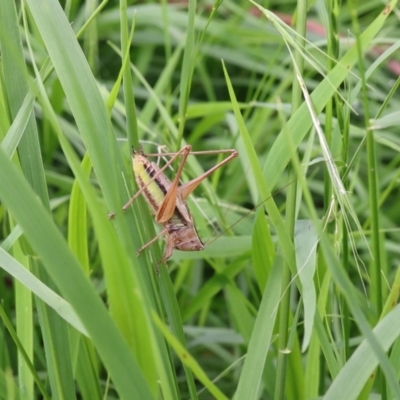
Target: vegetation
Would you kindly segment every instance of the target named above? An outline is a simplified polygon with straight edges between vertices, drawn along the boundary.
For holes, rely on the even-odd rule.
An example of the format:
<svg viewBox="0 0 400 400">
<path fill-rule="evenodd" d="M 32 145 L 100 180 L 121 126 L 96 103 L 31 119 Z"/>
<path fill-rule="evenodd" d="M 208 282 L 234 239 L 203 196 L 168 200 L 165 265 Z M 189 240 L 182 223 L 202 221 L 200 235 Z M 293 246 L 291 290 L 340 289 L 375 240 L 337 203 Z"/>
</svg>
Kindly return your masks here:
<svg viewBox="0 0 400 400">
<path fill-rule="evenodd" d="M 399 45 L 396 1 L 336 2 L 299 2 L 208 1 L 127 3 L 123 0 L 100 3 L 73 1 L 0 1 L 1 94 L 0 211 L 1 218 L 0 399 L 134 399 L 311 399 L 400 398 L 399 249 L 399 114 L 397 49 Z M 239 156 L 202 183 L 188 203 L 206 248 L 203 252 L 175 252 L 167 264 L 158 265 L 164 244 L 160 239 L 137 257 L 135 251 L 154 237 L 159 230 L 143 199 L 138 199 L 124 214 L 121 209 L 136 188 L 130 162 L 131 146 L 138 148 L 140 140 L 146 152 L 175 151 L 189 143 L 195 151 L 238 149 Z M 214 154 L 187 158 L 183 181 L 195 178 L 222 159 Z M 106 217 L 111 211 L 117 213 L 112 221 Z"/>
</svg>

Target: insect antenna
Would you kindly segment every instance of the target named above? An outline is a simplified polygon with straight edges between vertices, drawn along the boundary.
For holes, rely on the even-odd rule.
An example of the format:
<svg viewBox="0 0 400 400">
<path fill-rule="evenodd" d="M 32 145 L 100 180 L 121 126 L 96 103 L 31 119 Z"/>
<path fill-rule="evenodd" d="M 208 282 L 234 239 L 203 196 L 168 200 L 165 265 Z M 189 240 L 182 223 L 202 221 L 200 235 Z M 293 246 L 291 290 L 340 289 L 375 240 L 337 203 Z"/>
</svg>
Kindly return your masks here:
<svg viewBox="0 0 400 400">
<path fill-rule="evenodd" d="M 252 213 L 259 207 L 264 204 L 264 203 L 289 186 L 297 180 L 293 180 L 285 185 L 274 192 L 273 191 L 272 195 L 267 198 L 263 200 L 246 213 L 234 223 L 227 228 L 216 236 L 215 237 L 211 236 L 210 239 L 206 240 L 204 243 L 207 247 L 213 243 L 227 232 L 229 231 L 235 226 L 239 223 L 245 218 Z M 216 229 L 215 226 L 213 232 L 217 230 Z"/>
</svg>

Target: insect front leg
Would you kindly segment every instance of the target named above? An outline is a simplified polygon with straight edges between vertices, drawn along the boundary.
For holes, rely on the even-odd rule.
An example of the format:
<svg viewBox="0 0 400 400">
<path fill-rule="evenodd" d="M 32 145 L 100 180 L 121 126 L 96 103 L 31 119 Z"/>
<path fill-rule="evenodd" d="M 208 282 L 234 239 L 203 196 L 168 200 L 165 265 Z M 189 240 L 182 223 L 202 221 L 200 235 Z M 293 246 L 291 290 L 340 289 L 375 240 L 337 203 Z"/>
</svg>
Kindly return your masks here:
<svg viewBox="0 0 400 400">
<path fill-rule="evenodd" d="M 159 265 L 165 263 L 172 255 L 174 248 L 175 248 L 174 243 L 174 238 L 170 235 L 168 235 L 168 230 L 169 229 L 165 228 L 151 240 L 143 246 L 138 249 L 136 253 L 138 257 L 143 250 L 144 250 L 156 241 L 163 235 L 167 234 L 166 241 L 166 246 L 161 260 L 157 262 L 157 266 L 156 270 L 157 276 L 159 273 Z"/>
</svg>

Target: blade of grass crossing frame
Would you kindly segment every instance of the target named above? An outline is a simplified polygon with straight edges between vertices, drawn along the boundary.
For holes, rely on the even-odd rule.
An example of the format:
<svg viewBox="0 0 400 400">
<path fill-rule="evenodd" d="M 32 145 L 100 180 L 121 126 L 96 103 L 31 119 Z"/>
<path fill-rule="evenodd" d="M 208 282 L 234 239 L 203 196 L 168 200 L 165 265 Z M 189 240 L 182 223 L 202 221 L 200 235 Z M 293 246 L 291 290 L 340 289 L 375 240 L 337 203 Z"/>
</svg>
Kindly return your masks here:
<svg viewBox="0 0 400 400">
<path fill-rule="evenodd" d="M 53 351 L 60 347 L 56 344 L 62 343 L 59 339 L 64 337 L 66 341 L 65 324 L 56 323 L 57 316 L 51 311 L 42 306 L 42 302 L 38 302 L 39 311 L 42 316 L 42 321 L 49 322 L 43 325 L 50 333 L 44 332 L 45 346 L 47 353 L 53 352 L 54 357 L 47 357 L 52 364 L 49 369 L 51 375 L 50 380 L 53 384 L 53 391 L 62 390 L 70 390 L 73 386 L 73 382 L 64 382 L 71 377 L 72 381 L 72 374 L 68 374 L 69 369 L 66 368 L 69 363 L 71 371 L 72 369 L 70 358 L 70 352 L 65 352 L 66 346 L 61 348 L 64 351 Z M 33 65 L 41 92 L 45 111 L 47 111 L 47 117 L 49 121 L 53 126 L 55 132 L 58 132 L 58 137 L 61 141 L 63 149 L 68 153 L 68 145 L 64 138 L 58 125 L 57 119 L 52 109 L 48 98 L 45 91 L 41 85 L 40 76 L 34 63 Z M 118 290 L 114 291 L 112 290 L 115 285 L 109 284 L 109 300 L 111 311 L 116 310 L 125 314 L 121 318 L 117 319 L 123 331 L 129 330 L 129 325 L 130 319 L 124 316 L 130 313 L 121 306 L 113 308 L 114 303 L 112 300 L 116 299 L 116 303 L 121 292 Z M 131 346 L 137 349 L 139 348 L 145 351 L 146 347 L 142 341 L 140 348 L 135 340 L 130 342 Z M 45 275 L 46 271 L 42 269 L 37 269 L 43 280 L 49 283 L 49 279 Z M 130 298 L 126 301 L 119 301 L 119 304 L 128 305 Z M 136 318 L 138 318 L 141 308 L 137 306 L 136 313 Z M 58 373 L 56 366 L 61 366 L 65 370 Z M 154 377 L 155 373 L 151 365 L 149 369 Z M 106 258 L 103 257 L 103 266 L 107 266 Z M 100 240 L 100 250 L 103 255 L 102 249 L 106 246 L 101 246 Z M 112 279 L 118 274 L 111 275 Z M 28 41 L 29 50 L 32 54 Z M 102 233 L 105 229 L 99 231 Z M 109 281 L 114 282 L 110 278 Z M 72 161 L 70 156 L 69 161 Z M 93 219 L 96 223 L 96 218 Z M 149 362 L 144 365 L 149 365 Z M 106 238 L 103 242 L 105 244 Z M 55 334 L 51 335 L 53 331 Z M 52 340 L 53 337 L 57 339 Z M 32 60 L 34 59 L 32 55 Z M 109 277 L 110 275 L 105 275 Z"/>
<path fill-rule="evenodd" d="M 322 353 L 323 352 L 330 375 L 333 377 L 337 376 L 340 370 L 341 356 L 335 347 L 331 345 L 330 337 L 332 337 L 332 332 L 327 332 L 325 327 L 323 325 L 323 320 L 330 317 L 327 314 L 327 309 L 326 304 L 329 298 L 332 284 L 332 275 L 325 265 L 324 267 L 327 271 L 325 274 L 319 293 L 318 304 L 318 313 L 315 314 L 314 328 L 318 336 L 318 340 L 320 343 Z M 311 364 L 310 369 L 315 368 Z"/>
<path fill-rule="evenodd" d="M 304 367 L 304 398 L 306 399 L 317 398 L 321 374 L 320 370 L 321 366 L 321 345 L 317 334 L 315 328 L 311 335 L 310 341 L 307 354 L 307 361 Z"/>
<path fill-rule="evenodd" d="M 70 26 L 57 2 L 46 3 L 46 7 L 42 7 L 42 3 L 32 0 L 28 0 L 33 15 L 45 42 L 50 55 L 61 82 L 85 143 L 109 208 L 117 210 L 122 202 L 124 184 L 119 171 L 124 169 L 122 161 L 116 150 L 116 144 L 112 134 L 109 121 L 105 118 L 106 113 L 95 83 L 77 43 L 71 31 Z M 122 259 L 116 251 L 121 245 L 111 248 L 110 244 L 114 239 L 107 243 L 102 240 L 102 247 L 108 282 L 110 306 L 116 319 L 128 341 L 134 341 L 140 350 L 144 351 L 150 343 L 145 314 L 141 311 L 148 300 L 145 291 L 143 299 L 131 295 L 133 285 L 132 274 L 136 274 L 136 281 L 143 285 L 141 274 L 147 273 L 138 267 L 132 270 L 126 258 L 125 250 L 120 249 L 124 255 Z M 131 215 L 124 218 L 119 218 L 115 225 L 120 234 L 120 239 L 124 244 L 124 249 L 129 249 L 131 240 L 139 242 L 139 236 L 132 227 L 136 226 Z M 143 357 L 142 362 L 150 381 L 154 382 L 154 391 L 156 384 L 153 379 L 155 368 L 151 364 L 152 357 L 148 357 L 149 351 L 145 355 L 139 351 L 139 357 Z M 97 228 L 103 217 L 104 210 L 100 210 L 94 204 L 98 201 L 93 199 L 88 204 Z M 133 329 L 134 322 L 132 310 L 143 315 L 138 320 L 139 314 L 135 315 L 136 321 L 143 320 L 141 331 Z M 102 231 L 95 232 L 101 235 L 112 230 L 109 222 L 103 223 Z M 119 268 L 113 268 L 120 258 Z M 138 264 L 137 260 L 133 257 L 131 262 Z M 144 343 L 138 337 L 146 338 Z M 132 222 L 130 230 L 127 222 Z M 122 298 L 128 302 L 121 302 Z M 85 196 L 89 195 L 86 190 Z M 95 209 L 100 213 L 96 214 Z M 133 302 L 133 306 L 128 305 Z"/>
</svg>

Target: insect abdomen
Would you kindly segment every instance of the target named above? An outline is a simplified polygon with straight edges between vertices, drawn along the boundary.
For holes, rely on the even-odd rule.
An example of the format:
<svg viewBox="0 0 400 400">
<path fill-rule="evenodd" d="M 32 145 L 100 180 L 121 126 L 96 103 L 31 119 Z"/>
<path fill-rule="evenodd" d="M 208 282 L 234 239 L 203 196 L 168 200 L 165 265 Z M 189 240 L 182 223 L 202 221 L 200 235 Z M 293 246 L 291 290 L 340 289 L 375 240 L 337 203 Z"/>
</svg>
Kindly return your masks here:
<svg viewBox="0 0 400 400">
<path fill-rule="evenodd" d="M 150 180 L 160 171 L 157 165 L 148 161 L 147 159 L 140 155 L 136 155 L 133 159 L 133 169 L 138 186 L 143 190 L 143 195 L 150 206 L 154 214 L 156 214 L 160 206 L 171 183 L 162 173 L 159 175 L 152 181 Z"/>
</svg>

